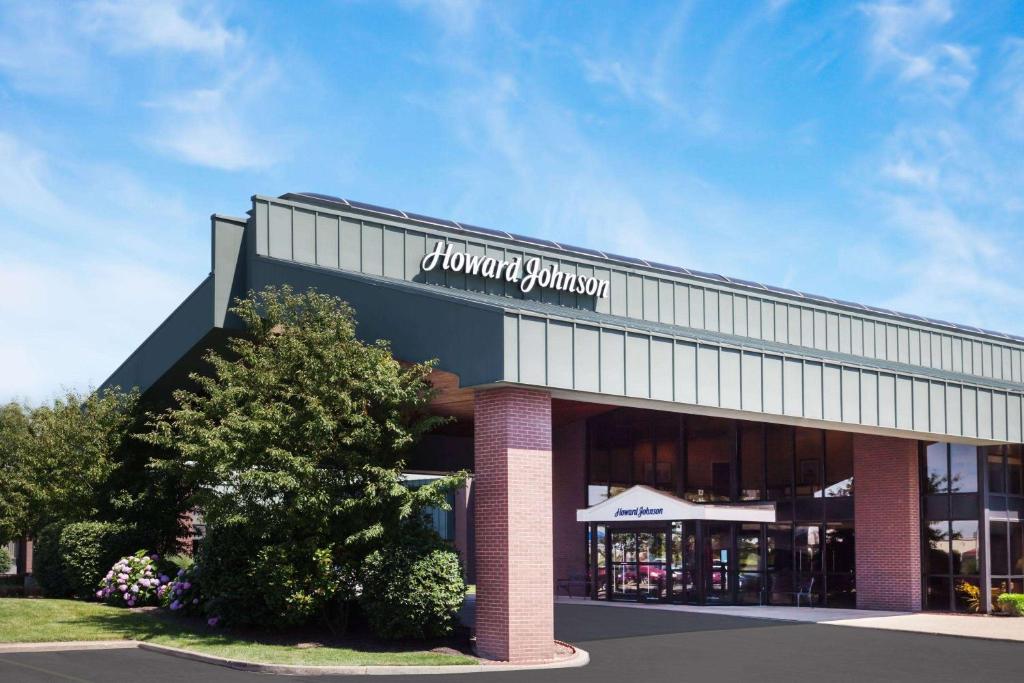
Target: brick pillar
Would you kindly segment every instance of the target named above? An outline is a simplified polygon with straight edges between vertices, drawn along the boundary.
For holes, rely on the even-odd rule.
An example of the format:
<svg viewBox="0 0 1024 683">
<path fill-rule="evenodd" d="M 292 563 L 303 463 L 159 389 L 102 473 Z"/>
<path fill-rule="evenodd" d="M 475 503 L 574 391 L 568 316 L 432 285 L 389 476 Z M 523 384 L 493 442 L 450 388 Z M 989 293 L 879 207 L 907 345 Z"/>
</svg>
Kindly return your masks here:
<svg viewBox="0 0 1024 683">
<path fill-rule="evenodd" d="M 456 550 L 462 559 L 465 578 L 468 583 L 476 583 L 475 578 L 474 564 L 475 556 L 473 540 L 472 509 L 472 478 L 468 478 L 465 484 L 454 492 L 454 523 L 455 527 L 454 544 Z"/>
<path fill-rule="evenodd" d="M 476 391 L 474 413 L 474 503 L 476 558 L 476 641 L 478 654 L 491 659 L 518 662 L 551 660 L 553 656 L 552 540 L 551 445 L 551 400 L 548 392 L 512 387 Z"/>
<path fill-rule="evenodd" d="M 921 539 L 918 456 L 918 441 L 906 439 L 858 434 L 854 436 L 854 462 L 857 608 L 916 611 L 921 610 Z"/>
<path fill-rule="evenodd" d="M 568 578 L 576 574 L 587 574 L 587 560 L 585 542 L 585 525 L 576 521 L 576 510 L 586 507 L 585 488 L 585 474 L 586 422 L 581 420 L 554 430 L 553 437 L 552 469 L 553 473 L 553 502 L 554 576 L 555 580 Z M 585 587 L 573 584 L 574 596 L 585 593 Z"/>
</svg>

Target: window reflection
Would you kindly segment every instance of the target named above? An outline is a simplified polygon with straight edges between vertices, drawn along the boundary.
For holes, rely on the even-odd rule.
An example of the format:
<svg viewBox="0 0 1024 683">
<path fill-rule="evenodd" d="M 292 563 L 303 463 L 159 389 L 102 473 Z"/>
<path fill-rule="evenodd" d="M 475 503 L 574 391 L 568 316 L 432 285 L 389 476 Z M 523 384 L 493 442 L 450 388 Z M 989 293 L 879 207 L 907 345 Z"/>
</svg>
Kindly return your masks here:
<svg viewBox="0 0 1024 683">
<path fill-rule="evenodd" d="M 945 493 L 948 489 L 948 443 L 931 443 L 926 450 L 926 472 L 925 487 L 926 493 L 931 494 Z"/>
<path fill-rule="evenodd" d="M 825 491 L 825 497 L 847 497 L 853 494 L 853 434 L 844 432 L 827 432 L 826 436 Z"/>
<path fill-rule="evenodd" d="M 956 493 L 974 493 L 978 491 L 978 482 L 977 473 L 978 469 L 977 447 L 960 444 L 952 444 L 950 451 L 950 473 L 949 477 L 950 491 Z"/>
<path fill-rule="evenodd" d="M 796 486 L 796 496 L 820 496 L 822 491 L 821 486 L 822 479 L 821 474 L 824 446 L 823 432 L 819 430 L 802 428 L 795 429 Z"/>
<path fill-rule="evenodd" d="M 953 565 L 952 570 L 954 574 L 963 575 L 973 575 L 979 573 L 978 548 L 979 550 L 978 534 L 979 526 L 977 520 L 952 521 L 950 535 Z"/>
<path fill-rule="evenodd" d="M 928 546 L 929 550 L 928 565 L 928 572 L 932 574 L 950 574 L 949 559 L 949 522 L 945 521 L 929 523 L 926 528 Z"/>
</svg>

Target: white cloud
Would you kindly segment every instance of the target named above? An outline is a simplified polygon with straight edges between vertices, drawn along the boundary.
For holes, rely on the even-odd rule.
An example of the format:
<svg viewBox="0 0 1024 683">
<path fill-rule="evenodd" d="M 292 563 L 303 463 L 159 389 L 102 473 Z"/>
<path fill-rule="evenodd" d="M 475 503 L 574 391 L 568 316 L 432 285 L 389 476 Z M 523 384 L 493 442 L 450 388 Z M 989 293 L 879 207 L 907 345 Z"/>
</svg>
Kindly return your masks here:
<svg viewBox="0 0 1024 683">
<path fill-rule="evenodd" d="M 1015 37 L 1006 40 L 1001 51 L 1001 67 L 995 79 L 995 85 L 999 103 L 996 109 L 1000 115 L 1002 131 L 1008 136 L 1018 141 L 1024 140 L 1024 39 Z"/>
<path fill-rule="evenodd" d="M 890 68 L 901 83 L 921 86 L 929 93 L 943 99 L 956 100 L 970 89 L 976 74 L 972 49 L 961 44 L 938 39 L 935 33 L 954 19 L 954 13 L 949 0 L 919 0 L 911 3 L 884 2 L 862 5 L 861 10 L 871 23 L 868 45 L 875 69 Z"/>
<path fill-rule="evenodd" d="M 208 269 L 199 241 L 208 239 L 204 213 L 187 211 L 178 201 L 152 189 L 130 173 L 115 166 L 59 161 L 10 133 L 0 130 L 0 237 L 5 249 L 0 254 L 0 290 L 9 293 L 0 299 L 0 319 L 7 334 L 0 335 L 0 358 L 5 359 L 0 377 L 0 402 L 19 397 L 42 401 L 65 387 L 84 389 L 102 382 L 188 293 Z"/>
<path fill-rule="evenodd" d="M 278 161 L 282 153 L 273 137 L 264 133 L 247 114 L 272 83 L 273 77 L 267 77 L 262 81 L 249 81 L 242 77 L 228 78 L 220 87 L 188 91 L 149 103 L 150 107 L 158 112 L 158 125 L 149 139 L 152 146 L 184 162 L 229 171 L 267 168 Z"/>
<path fill-rule="evenodd" d="M 241 30 L 228 28 L 212 6 L 208 4 L 178 0 L 149 0 L 145 2 L 130 0 L 97 0 L 79 5 L 79 25 L 83 33 L 115 52 L 136 52 L 148 50 L 160 50 L 221 55 L 229 49 L 243 46 L 245 37 Z"/>
<path fill-rule="evenodd" d="M 481 4 L 479 0 L 402 0 L 402 4 L 411 9 L 423 10 L 429 13 L 434 21 L 441 26 L 446 34 L 465 35 L 471 33 L 477 26 L 481 9 Z"/>
<path fill-rule="evenodd" d="M 88 53 L 88 47 L 75 39 L 69 39 L 66 18 L 66 7 L 55 3 L 42 1 L 29 3 L 6 4 L 0 15 L 0 74 L 5 75 L 13 87 L 26 92 L 49 95 L 56 94 L 92 97 L 98 75 Z"/>
</svg>

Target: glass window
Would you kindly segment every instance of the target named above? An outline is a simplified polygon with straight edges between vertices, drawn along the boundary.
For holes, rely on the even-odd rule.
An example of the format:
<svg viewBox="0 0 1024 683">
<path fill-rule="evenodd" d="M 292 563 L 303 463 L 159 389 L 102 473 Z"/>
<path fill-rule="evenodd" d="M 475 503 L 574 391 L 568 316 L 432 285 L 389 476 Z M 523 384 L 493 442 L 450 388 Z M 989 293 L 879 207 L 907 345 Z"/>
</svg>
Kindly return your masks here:
<svg viewBox="0 0 1024 683">
<path fill-rule="evenodd" d="M 955 610 L 959 612 L 976 612 L 984 610 L 980 588 L 980 581 L 976 578 L 953 578 L 955 605 Z"/>
<path fill-rule="evenodd" d="M 654 446 L 652 442 L 648 440 L 643 440 L 635 444 L 632 457 L 633 461 L 633 484 L 644 484 L 653 486 L 655 482 Z"/>
<path fill-rule="evenodd" d="M 928 577 L 926 585 L 927 590 L 926 601 L 927 609 L 948 611 L 950 608 L 951 592 L 951 583 L 949 577 Z"/>
<path fill-rule="evenodd" d="M 796 553 L 797 571 L 802 575 L 821 572 L 822 565 L 820 535 L 820 526 L 795 526 L 794 542 Z"/>
<path fill-rule="evenodd" d="M 671 491 L 675 490 L 677 456 L 676 449 L 676 444 L 674 440 L 659 440 L 656 446 L 656 462 L 655 483 L 657 488 L 664 490 Z"/>
<path fill-rule="evenodd" d="M 978 553 L 979 549 L 978 534 L 978 521 L 973 520 L 969 521 L 952 521 L 950 535 L 953 565 L 952 570 L 954 574 L 971 575 L 979 573 Z"/>
<path fill-rule="evenodd" d="M 845 497 L 853 494 L 853 437 L 852 433 L 830 431 L 826 433 L 825 492 L 826 497 Z"/>
<path fill-rule="evenodd" d="M 988 482 L 989 492 L 994 493 L 1004 493 L 1006 489 L 1005 482 L 1005 472 L 1003 456 L 1001 451 L 1001 447 L 992 447 L 988 449 L 987 463 L 988 473 Z"/>
<path fill-rule="evenodd" d="M 926 469 L 925 494 L 932 494 L 943 493 L 947 492 L 948 477 L 947 444 L 943 443 L 931 443 L 926 450 Z"/>
<path fill-rule="evenodd" d="M 1024 575 L 1024 524 L 1015 522 L 1011 522 L 1008 526 L 1009 531 L 1010 565 L 1010 573 L 1014 575 Z"/>
<path fill-rule="evenodd" d="M 855 569 L 855 556 L 854 529 L 852 524 L 845 524 L 833 523 L 827 525 L 826 534 L 826 548 L 825 571 L 831 574 L 852 574 Z"/>
<path fill-rule="evenodd" d="M 821 473 L 824 450 L 823 431 L 815 429 L 795 428 L 796 496 L 821 496 L 822 492 L 821 485 L 822 477 Z"/>
<path fill-rule="evenodd" d="M 990 552 L 991 568 L 991 574 L 996 575 L 1004 575 L 1008 573 L 1008 560 L 1009 552 L 1007 532 L 1007 523 L 1004 521 L 991 521 L 989 529 Z"/>
<path fill-rule="evenodd" d="M 606 449 L 591 448 L 589 455 L 589 483 L 607 485 L 609 472 L 608 463 L 608 453 Z"/>
<path fill-rule="evenodd" d="M 991 582 L 991 588 L 990 592 L 991 602 L 991 608 L 993 612 L 999 612 L 1000 608 L 998 602 L 998 598 L 1001 594 L 1009 592 L 1018 594 L 1021 590 L 1021 581 L 1002 577 L 1004 578 L 993 578 Z"/>
<path fill-rule="evenodd" d="M 766 541 L 767 547 L 766 558 L 767 570 L 772 571 L 787 571 L 793 568 L 792 547 L 792 526 L 784 524 L 768 524 L 766 534 Z"/>
<path fill-rule="evenodd" d="M 742 524 L 739 529 L 737 537 L 738 567 L 739 571 L 755 572 L 760 570 L 760 546 L 761 536 L 759 524 Z"/>
<path fill-rule="evenodd" d="M 927 563 L 927 571 L 931 574 L 950 574 L 949 559 L 949 523 L 945 521 L 929 523 L 926 528 L 927 540 L 929 551 Z"/>
<path fill-rule="evenodd" d="M 616 446 L 610 450 L 610 480 L 613 487 L 626 488 L 632 484 L 631 469 L 631 464 L 632 460 L 631 453 L 632 449 L 628 446 Z"/>
<path fill-rule="evenodd" d="M 766 425 L 767 447 L 766 455 L 767 465 L 767 497 L 771 500 L 782 500 L 792 496 L 793 459 L 793 427 L 781 425 Z"/>
<path fill-rule="evenodd" d="M 687 483 L 686 498 L 698 502 L 729 501 L 731 497 L 732 465 L 735 446 L 734 432 L 735 426 L 733 421 L 699 416 L 690 416 L 687 420 L 686 436 L 687 440 Z"/>
<path fill-rule="evenodd" d="M 950 473 L 949 480 L 951 492 L 974 493 L 978 491 L 978 466 L 977 447 L 960 444 L 951 444 Z"/>
<path fill-rule="evenodd" d="M 764 480 L 764 425 L 755 423 L 741 423 L 740 430 L 740 500 L 759 500 L 763 498 Z"/>
<path fill-rule="evenodd" d="M 1024 494 L 1024 467 L 1022 467 L 1022 446 L 1018 445 L 1012 445 L 1007 447 L 1007 493 L 1014 495 L 1020 495 Z"/>
</svg>

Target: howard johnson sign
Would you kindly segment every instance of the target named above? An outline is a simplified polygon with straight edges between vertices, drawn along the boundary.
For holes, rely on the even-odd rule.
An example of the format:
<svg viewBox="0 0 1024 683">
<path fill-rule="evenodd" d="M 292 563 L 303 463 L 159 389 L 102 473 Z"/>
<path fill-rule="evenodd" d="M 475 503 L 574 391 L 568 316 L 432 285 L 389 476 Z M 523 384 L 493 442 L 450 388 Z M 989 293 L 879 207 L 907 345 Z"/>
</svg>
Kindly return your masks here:
<svg viewBox="0 0 1024 683">
<path fill-rule="evenodd" d="M 608 297 L 609 280 L 563 271 L 555 263 L 544 266 L 540 258 L 532 257 L 524 260 L 518 256 L 505 260 L 453 250 L 453 245 L 446 242 L 437 242 L 434 249 L 423 257 L 420 265 L 425 272 L 437 268 L 446 271 L 478 276 L 517 284 L 523 293 L 529 293 L 534 287 L 547 288 L 558 291 L 602 298 Z"/>
<path fill-rule="evenodd" d="M 620 507 L 615 510 L 614 514 L 614 518 L 630 518 L 639 519 L 651 516 L 660 516 L 664 514 L 664 509 L 660 507 L 655 508 L 644 506 L 636 506 L 638 507 L 624 508 Z"/>
</svg>

